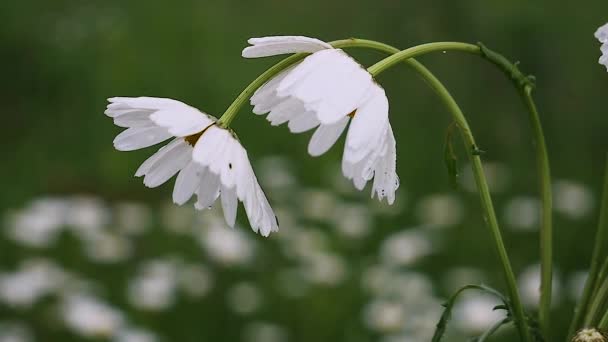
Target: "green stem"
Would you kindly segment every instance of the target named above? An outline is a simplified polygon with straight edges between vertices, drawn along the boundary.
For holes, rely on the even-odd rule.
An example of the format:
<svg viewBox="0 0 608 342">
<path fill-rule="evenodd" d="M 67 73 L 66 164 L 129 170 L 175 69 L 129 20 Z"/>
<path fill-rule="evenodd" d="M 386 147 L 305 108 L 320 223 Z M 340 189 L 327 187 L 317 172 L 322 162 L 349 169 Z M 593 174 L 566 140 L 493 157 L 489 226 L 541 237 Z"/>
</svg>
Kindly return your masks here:
<svg viewBox="0 0 608 342">
<path fill-rule="evenodd" d="M 551 176 L 548 155 L 542 127 L 537 109 L 531 95 L 532 87 L 530 84 L 524 84 L 520 91 L 521 95 L 530 114 L 530 121 L 534 131 L 537 169 L 540 186 L 540 190 L 542 201 L 540 239 L 541 265 L 541 291 L 539 315 L 540 325 L 546 339 L 550 341 L 549 330 L 550 315 L 552 295 L 552 282 L 553 272 L 552 268 L 553 258 L 552 205 L 552 199 Z"/>
<path fill-rule="evenodd" d="M 298 62 L 307 56 L 309 54 L 299 53 L 286 58 L 274 65 L 259 76 L 246 87 L 237 97 L 226 110 L 218 121 L 218 125 L 225 127 L 228 127 L 236 116 L 241 107 L 248 102 L 249 98 L 253 95 L 256 90 L 269 80 L 287 68 Z"/>
<path fill-rule="evenodd" d="M 595 326 L 599 322 L 597 321 L 606 314 L 601 310 L 605 308 L 608 298 L 608 281 L 604 280 L 599 288 L 592 301 L 586 316 L 585 315 L 584 327 L 591 327 Z"/>
<path fill-rule="evenodd" d="M 596 326 L 602 331 L 606 331 L 608 328 L 608 310 L 605 310 L 605 306 L 604 308 L 605 312 L 604 312 L 598 325 Z M 604 284 L 608 283 L 608 279 L 604 279 Z"/>
<path fill-rule="evenodd" d="M 542 205 L 540 237 L 541 263 L 541 295 L 539 315 L 541 328 L 548 339 L 552 291 L 552 267 L 553 261 L 552 230 L 552 194 L 550 169 L 548 155 L 543 131 L 539 115 L 531 94 L 534 84 L 534 78 L 521 73 L 516 64 L 511 63 L 503 56 L 489 49 L 482 44 L 477 45 L 455 42 L 438 42 L 419 45 L 399 52 L 377 63 L 368 69 L 372 74 L 377 74 L 397 63 L 401 60 L 418 56 L 427 53 L 437 51 L 459 51 L 478 55 L 489 61 L 499 68 L 511 79 L 518 90 L 528 110 L 530 121 L 532 125 L 536 144 L 536 157 Z"/>
<path fill-rule="evenodd" d="M 533 341 L 527 327 L 524 309 L 519 294 L 516 281 L 502 237 L 495 212 L 489 189 L 475 140 L 467 121 L 459 106 L 449 92 L 438 79 L 427 70 L 418 70 L 427 82 L 439 96 L 449 110 L 460 129 L 472 166 L 474 176 L 479 192 L 484 212 L 484 218 L 490 228 L 506 280 L 516 325 L 522 341 Z M 368 70 L 374 76 L 401 61 L 406 61 L 419 54 L 437 50 L 447 50 L 451 48 L 468 50 L 471 44 L 455 43 L 431 43 L 401 51 L 372 66 Z M 478 50 L 478 46 L 473 46 Z"/>
<path fill-rule="evenodd" d="M 608 284 L 608 281 L 599 277 L 602 256 L 605 254 L 604 245 L 608 236 L 608 159 L 607 161 L 605 175 L 602 201 L 599 220 L 591 262 L 591 266 L 580 303 L 575 313 L 575 317 L 572 323 L 570 331 L 571 336 L 579 326 L 580 321 L 585 313 L 584 325 L 589 326 L 593 321 L 596 315 L 601 297 L 603 293 L 601 288 Z M 591 307 L 588 311 L 587 309 L 592 299 Z M 602 280 L 605 284 L 599 285 Z M 599 289 L 596 291 L 593 289 Z"/>
</svg>

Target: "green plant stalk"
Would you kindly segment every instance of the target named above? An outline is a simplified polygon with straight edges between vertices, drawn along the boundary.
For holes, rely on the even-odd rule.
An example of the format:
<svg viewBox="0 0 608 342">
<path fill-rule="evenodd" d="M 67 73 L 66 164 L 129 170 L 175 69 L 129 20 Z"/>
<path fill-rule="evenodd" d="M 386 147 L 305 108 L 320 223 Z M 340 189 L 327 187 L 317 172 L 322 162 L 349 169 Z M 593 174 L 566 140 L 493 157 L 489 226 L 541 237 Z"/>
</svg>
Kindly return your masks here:
<svg viewBox="0 0 608 342">
<path fill-rule="evenodd" d="M 606 277 L 608 273 L 608 258 L 605 258 L 605 259 L 599 272 L 597 278 L 597 280 L 593 289 L 591 297 L 593 298 L 598 291 L 602 280 L 606 279 Z"/>
<path fill-rule="evenodd" d="M 306 57 L 309 54 L 299 53 L 288 57 L 275 64 L 255 79 L 243 90 L 225 111 L 218 121 L 217 124 L 223 127 L 228 127 L 237 115 L 241 107 L 248 102 L 249 98 L 253 95 L 255 91 L 268 81 L 281 72 Z"/>
<path fill-rule="evenodd" d="M 527 325 L 523 307 L 517 287 L 516 281 L 502 237 L 491 198 L 489 187 L 484 172 L 476 142 L 466 119 L 460 108 L 449 92 L 438 79 L 427 70 L 417 70 L 442 100 L 449 110 L 460 129 L 471 162 L 476 183 L 478 187 L 484 213 L 484 218 L 491 230 L 495 246 L 501 262 L 508 289 L 517 328 L 523 341 L 532 341 Z M 462 49 L 466 51 L 474 51 L 480 47 L 471 44 L 447 42 L 448 43 L 435 43 L 425 44 L 398 52 L 368 68 L 369 72 L 375 76 L 396 64 L 424 53 L 439 50 Z"/>
<path fill-rule="evenodd" d="M 482 44 L 475 45 L 466 43 L 452 42 L 439 42 L 419 45 L 399 52 L 369 68 L 370 73 L 375 74 L 381 72 L 409 56 L 414 57 L 430 52 L 441 51 L 458 51 L 478 55 L 491 62 L 507 75 L 513 82 L 528 109 L 530 121 L 533 129 L 536 146 L 536 159 L 540 188 L 540 195 L 542 204 L 541 215 L 540 243 L 541 257 L 541 294 L 539 316 L 541 328 L 546 338 L 549 338 L 549 330 L 552 293 L 553 242 L 552 215 L 552 194 L 550 168 L 545 139 L 539 115 L 531 94 L 534 84 L 534 77 L 527 76 L 520 72 L 516 64 L 511 63 L 503 56 L 489 49 Z"/>
<path fill-rule="evenodd" d="M 604 245 L 608 236 L 608 161 L 607 159 L 603 189 L 603 195 L 597 232 L 596 233 L 594 248 L 592 254 L 590 271 L 588 276 L 580 303 L 576 311 L 574 320 L 571 326 L 570 335 L 572 335 L 579 326 L 580 321 L 585 313 L 584 326 L 590 326 L 598 314 L 598 310 L 602 309 L 602 303 L 606 298 L 601 298 L 608 294 L 602 289 L 608 286 L 608 281 L 599 277 L 600 273 L 601 258 L 605 254 Z M 586 308 L 591 304 L 589 310 Z"/>
<path fill-rule="evenodd" d="M 584 327 L 594 327 L 598 322 L 606 314 L 605 310 L 604 310 L 608 301 L 608 281 L 604 280 L 598 290 L 590 304 L 589 310 L 587 312 L 584 323 Z"/>
<path fill-rule="evenodd" d="M 541 329 L 546 339 L 550 340 L 549 332 L 550 316 L 552 293 L 552 285 L 553 271 L 552 267 L 553 259 L 553 241 L 552 218 L 552 192 L 551 175 L 547 150 L 542 127 L 536 106 L 532 98 L 532 86 L 529 84 L 523 84 L 519 91 L 530 114 L 529 118 L 534 131 L 537 169 L 540 186 L 540 190 L 542 201 L 540 239 L 541 265 L 541 293 L 539 311 L 539 320 Z"/>
</svg>

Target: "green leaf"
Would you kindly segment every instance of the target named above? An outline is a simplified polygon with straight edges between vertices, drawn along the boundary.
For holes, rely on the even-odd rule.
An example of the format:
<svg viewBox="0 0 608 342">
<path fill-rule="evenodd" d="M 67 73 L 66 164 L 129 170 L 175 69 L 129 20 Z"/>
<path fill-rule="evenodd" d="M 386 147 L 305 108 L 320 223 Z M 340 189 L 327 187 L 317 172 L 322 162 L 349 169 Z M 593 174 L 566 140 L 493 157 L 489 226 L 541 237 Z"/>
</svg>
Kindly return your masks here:
<svg viewBox="0 0 608 342">
<path fill-rule="evenodd" d="M 510 317 L 506 317 L 492 325 L 489 329 L 480 336 L 477 338 L 472 339 L 472 342 L 484 342 L 495 332 L 501 327 L 506 324 L 511 323 L 512 321 Z"/>
<path fill-rule="evenodd" d="M 507 310 L 507 318 L 511 318 L 511 311 L 508 299 L 506 297 L 496 290 L 484 285 L 474 285 L 473 284 L 464 286 L 456 291 L 444 305 L 445 309 L 438 323 L 437 323 L 435 332 L 432 339 L 432 342 L 440 342 L 444 335 L 447 327 L 447 324 L 451 318 L 452 309 L 456 301 L 460 294 L 467 290 L 471 290 L 472 289 L 481 291 L 497 297 L 503 302 L 504 306 L 498 306 L 494 309 L 503 309 Z"/>
<path fill-rule="evenodd" d="M 458 160 L 453 148 L 452 139 L 453 133 L 457 123 L 451 123 L 446 132 L 445 144 L 444 149 L 444 160 L 448 173 L 450 184 L 452 187 L 457 188 L 458 168 Z"/>
</svg>

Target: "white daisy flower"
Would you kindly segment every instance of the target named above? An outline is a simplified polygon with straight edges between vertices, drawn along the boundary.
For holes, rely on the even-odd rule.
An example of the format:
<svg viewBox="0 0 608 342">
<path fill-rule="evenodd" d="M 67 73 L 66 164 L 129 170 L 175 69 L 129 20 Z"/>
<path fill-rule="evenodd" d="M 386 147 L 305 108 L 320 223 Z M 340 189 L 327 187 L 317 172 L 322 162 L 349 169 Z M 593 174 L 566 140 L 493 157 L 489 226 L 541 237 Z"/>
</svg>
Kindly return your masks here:
<svg viewBox="0 0 608 342">
<path fill-rule="evenodd" d="M 396 171 L 396 143 L 388 117 L 389 104 L 385 92 L 373 79 L 369 72 L 341 49 L 334 49 L 328 44 L 319 40 L 305 37 L 284 36 L 280 37 L 252 38 L 248 42 L 253 45 L 243 49 L 242 57 L 251 58 L 291 53 L 313 53 L 301 62 L 282 72 L 257 90 L 250 100 L 254 107 L 253 112 L 259 115 L 268 113 L 267 120 L 274 126 L 287 123 L 291 132 L 298 133 L 317 128 L 308 145 L 308 152 L 313 156 L 319 156 L 328 151 L 335 143 L 347 126 L 351 122 L 347 135 L 342 164 L 342 170 L 345 177 L 352 180 L 357 189 L 362 190 L 368 181 L 373 178 L 372 197 L 377 195 L 380 200 L 386 197 L 389 204 L 394 202 L 395 192 L 399 185 L 399 181 Z"/>
<path fill-rule="evenodd" d="M 110 98 L 105 114 L 113 118 L 116 125 L 127 128 L 114 139 L 114 147 L 121 151 L 129 151 L 152 146 L 173 137 L 171 142 L 162 147 L 142 164 L 136 172 L 137 177 L 144 176 L 144 184 L 149 187 L 157 187 L 178 173 L 173 192 L 173 201 L 179 205 L 186 203 L 193 195 L 197 194 L 196 209 L 210 208 L 220 196 L 226 222 L 233 228 L 235 222 L 238 203 L 237 199 L 243 202 L 252 229 L 267 237 L 271 231 L 278 231 L 278 223 L 271 207 L 255 176 L 246 152 L 233 132 L 217 125 L 215 118 L 179 101 L 164 98 L 142 97 L 135 98 L 123 97 Z"/>
<path fill-rule="evenodd" d="M 599 63 L 606 66 L 607 70 L 608 68 L 608 23 L 598 28 L 598 29 L 595 33 L 595 37 L 603 44 L 601 48 L 602 55 L 599 60 Z"/>
</svg>

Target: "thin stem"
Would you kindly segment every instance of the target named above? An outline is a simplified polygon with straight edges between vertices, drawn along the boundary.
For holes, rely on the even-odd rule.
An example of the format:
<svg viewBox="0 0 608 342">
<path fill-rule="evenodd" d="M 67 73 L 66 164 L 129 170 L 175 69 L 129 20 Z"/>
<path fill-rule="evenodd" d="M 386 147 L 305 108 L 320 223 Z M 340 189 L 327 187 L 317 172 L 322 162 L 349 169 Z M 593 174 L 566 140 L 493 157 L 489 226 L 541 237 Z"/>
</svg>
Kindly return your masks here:
<svg viewBox="0 0 608 342">
<path fill-rule="evenodd" d="M 398 52 L 368 68 L 368 70 L 372 75 L 376 75 L 402 61 L 435 51 L 442 51 L 453 50 L 481 54 L 481 48 L 477 45 L 467 43 L 455 42 L 435 42 L 433 43 L 421 44 Z"/>
<path fill-rule="evenodd" d="M 301 54 L 296 54 L 284 59 L 271 67 L 259 76 L 246 87 L 237 97 L 226 110 L 218 121 L 218 125 L 225 127 L 228 127 L 237 114 L 241 107 L 245 104 L 258 88 L 282 71 L 306 57 L 308 54 L 299 53 Z"/>
<path fill-rule="evenodd" d="M 608 281 L 604 280 L 599 288 L 597 292 L 594 296 L 586 316 L 584 324 L 585 327 L 590 327 L 595 326 L 598 321 L 605 313 L 601 311 L 605 306 L 608 300 Z"/>
<path fill-rule="evenodd" d="M 552 295 L 552 283 L 553 243 L 552 220 L 552 194 L 550 169 L 547 150 L 542 127 L 536 106 L 531 96 L 532 86 L 528 84 L 523 86 L 520 92 L 526 106 L 530 114 L 529 118 L 534 131 L 537 169 L 542 201 L 541 219 L 540 240 L 541 264 L 541 285 L 539 317 L 540 325 L 546 339 L 550 340 L 549 331 L 550 314 Z"/>
<path fill-rule="evenodd" d="M 515 322 L 522 340 L 527 341 L 532 341 L 530 333 L 527 328 L 525 314 L 518 290 L 516 281 L 502 237 L 495 212 L 489 189 L 479 154 L 479 150 L 463 112 L 449 92 L 438 79 L 428 71 L 417 69 L 431 87 L 439 96 L 449 110 L 460 129 L 472 165 L 474 177 L 478 188 L 484 212 L 484 218 L 490 228 L 503 270 L 514 312 Z M 368 69 L 374 76 L 400 61 L 406 61 L 416 55 L 436 49 L 443 50 L 452 47 L 458 48 L 470 46 L 470 44 L 450 43 L 431 43 L 420 49 L 414 47 L 395 54 L 387 58 L 388 62 L 379 62 Z"/>
<path fill-rule="evenodd" d="M 584 289 L 582 298 L 576 312 L 571 328 L 571 333 L 578 328 L 580 321 L 585 313 L 584 325 L 588 326 L 593 323 L 594 317 L 597 313 L 599 302 L 601 301 L 602 289 L 608 282 L 604 279 L 599 278 L 601 258 L 605 254 L 604 247 L 608 230 L 608 160 L 607 160 L 604 183 L 603 194 L 597 233 L 596 233 L 594 249 L 592 255 L 590 271 Z M 594 299 L 589 310 L 586 310 L 592 299 Z M 592 290 L 598 287 L 597 294 Z M 598 286 L 602 280 L 605 283 L 600 286 Z"/>
<path fill-rule="evenodd" d="M 457 51 L 475 54 L 484 58 L 496 66 L 510 78 L 519 92 L 528 110 L 530 119 L 533 129 L 536 146 L 536 159 L 540 188 L 540 193 L 542 205 L 541 214 L 540 245 L 541 255 L 541 294 L 539 316 L 540 324 L 546 338 L 548 338 L 552 292 L 553 239 L 552 218 L 552 196 L 550 168 L 545 139 L 538 111 L 531 95 L 534 84 L 534 77 L 522 74 L 516 64 L 511 63 L 503 56 L 489 49 L 482 44 L 475 45 L 471 44 L 454 42 L 438 42 L 416 46 L 399 52 L 384 60 L 377 63 L 368 69 L 373 74 L 379 73 L 404 59 L 418 56 L 427 53 L 437 51 Z"/>
<path fill-rule="evenodd" d="M 606 312 L 604 312 L 598 325 L 597 326 L 600 330 L 605 331 L 607 328 L 608 330 L 608 310 L 604 310 Z M 608 283 L 608 279 L 604 279 L 604 284 Z M 605 309 L 605 307 L 603 308 Z"/>
</svg>

